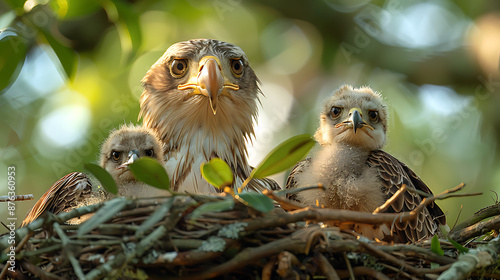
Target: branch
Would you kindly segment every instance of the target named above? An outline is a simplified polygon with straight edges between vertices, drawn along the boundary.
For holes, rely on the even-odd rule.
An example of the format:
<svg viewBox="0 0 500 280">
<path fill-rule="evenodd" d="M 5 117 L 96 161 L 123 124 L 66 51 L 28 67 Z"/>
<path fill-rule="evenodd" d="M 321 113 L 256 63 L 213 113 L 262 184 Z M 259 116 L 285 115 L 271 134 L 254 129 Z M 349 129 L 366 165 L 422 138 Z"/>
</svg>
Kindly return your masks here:
<svg viewBox="0 0 500 280">
<path fill-rule="evenodd" d="M 400 189 L 397 190 L 391 198 L 387 200 L 384 204 L 376 208 L 373 212 L 374 214 L 377 213 L 381 213 L 386 211 L 392 203 L 396 200 L 402 195 L 403 195 L 406 190 L 406 184 L 403 184 Z"/>
<path fill-rule="evenodd" d="M 466 254 L 460 256 L 457 262 L 456 262 L 447 270 L 438 277 L 438 280 L 456 280 L 465 279 L 474 271 L 481 268 L 486 267 L 498 261 L 497 255 L 500 250 L 500 241 L 498 236 L 486 245 L 478 246 L 478 249 L 472 249 Z"/>
<path fill-rule="evenodd" d="M 459 243 L 462 243 L 470 239 L 484 234 L 493 230 L 496 230 L 500 228 L 500 216 L 497 216 L 489 220 L 481 222 L 459 230 L 455 230 L 450 233 L 449 236 L 451 239 Z"/>
<path fill-rule="evenodd" d="M 9 202 L 18 201 L 33 200 L 34 198 L 33 194 L 30 194 L 26 195 L 22 195 L 4 196 L 0 196 L 0 202 Z"/>
<path fill-rule="evenodd" d="M 500 203 L 496 203 L 496 204 L 489 206 L 478 211 L 471 217 L 467 219 L 455 227 L 450 231 L 450 235 L 452 235 L 456 232 L 458 232 L 479 222 L 490 217 L 500 215 Z"/>
</svg>

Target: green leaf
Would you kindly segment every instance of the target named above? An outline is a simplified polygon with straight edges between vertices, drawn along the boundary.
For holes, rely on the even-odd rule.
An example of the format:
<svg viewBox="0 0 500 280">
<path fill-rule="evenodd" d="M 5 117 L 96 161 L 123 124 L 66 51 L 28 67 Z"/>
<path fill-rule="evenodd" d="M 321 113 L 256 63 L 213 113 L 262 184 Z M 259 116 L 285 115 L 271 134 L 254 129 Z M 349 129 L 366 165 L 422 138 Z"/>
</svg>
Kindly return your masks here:
<svg viewBox="0 0 500 280">
<path fill-rule="evenodd" d="M 49 44 L 52 48 L 58 59 L 68 79 L 73 79 L 75 73 L 77 68 L 77 57 L 76 52 L 72 49 L 64 45 L 60 42 L 54 38 L 52 34 L 48 32 L 43 32 L 46 39 Z"/>
<path fill-rule="evenodd" d="M 137 53 L 142 43 L 142 33 L 141 31 L 139 14 L 133 6 L 127 2 L 116 0 L 112 0 L 108 1 L 105 1 L 103 6 L 108 14 L 111 20 L 114 21 L 119 33 L 122 48 L 127 61 L 130 61 Z"/>
<path fill-rule="evenodd" d="M 251 207 L 258 211 L 265 213 L 266 213 L 274 209 L 274 204 L 273 200 L 266 196 L 266 195 L 258 193 L 245 192 L 235 196 L 235 198 L 246 205 Z"/>
<path fill-rule="evenodd" d="M 17 78 L 21 70 L 25 60 L 27 49 L 26 44 L 13 28 L 0 29 L 0 55 L 0 65 L 0 93 L 5 89 L 9 87 Z"/>
<path fill-rule="evenodd" d="M 214 158 L 207 163 L 203 163 L 200 168 L 201 169 L 201 173 L 204 179 L 214 186 L 220 189 L 224 188 L 224 187 L 233 184 L 233 174 L 228 164 L 224 161 L 218 158 Z"/>
<path fill-rule="evenodd" d="M 121 197 L 120 198 L 116 198 L 112 200 L 105 202 L 103 207 L 102 207 L 88 220 L 81 224 L 77 231 L 77 235 L 81 236 L 89 232 L 103 223 L 111 219 L 114 215 L 122 210 L 126 206 L 129 201 L 128 199 Z"/>
<path fill-rule="evenodd" d="M 117 195 L 118 191 L 116 184 L 116 183 L 110 174 L 104 169 L 100 166 L 96 164 L 90 163 L 86 163 L 88 164 L 84 164 L 84 168 L 94 175 L 99 181 L 107 192 Z"/>
<path fill-rule="evenodd" d="M 151 158 L 147 157 L 140 158 L 133 163 L 129 165 L 129 167 L 136 179 L 145 183 L 152 186 L 169 191 L 170 191 L 170 181 L 168 175 L 165 170 L 163 166 L 155 160 Z"/>
<path fill-rule="evenodd" d="M 234 200 L 232 197 L 228 197 L 221 201 L 211 202 L 209 202 L 205 203 L 198 207 L 191 213 L 190 218 L 192 220 L 193 220 L 205 213 L 212 212 L 220 212 L 229 210 L 233 209 L 234 205 Z"/>
<path fill-rule="evenodd" d="M 461 253 L 466 253 L 470 250 L 468 248 L 464 247 L 460 244 L 452 239 L 448 238 L 449 242 Z"/>
<path fill-rule="evenodd" d="M 263 178 L 281 172 L 294 166 L 299 161 L 306 156 L 310 149 L 314 146 L 315 142 L 311 135 L 305 134 L 289 138 L 280 144 L 271 151 L 259 166 L 252 171 L 250 175 L 251 178 Z"/>
<path fill-rule="evenodd" d="M 437 235 L 434 235 L 431 241 L 431 251 L 441 256 L 445 255 L 444 254 L 444 252 L 440 246 L 440 243 Z"/>
<path fill-rule="evenodd" d="M 47 22 L 51 22 L 57 20 L 51 8 L 47 5 L 36 5 L 26 16 L 31 23 L 31 25 L 41 33 L 56 55 L 62 67 L 63 72 L 62 75 L 66 75 L 68 79 L 72 80 L 77 68 L 77 56 L 76 51 L 69 47 L 70 41 L 61 36 L 56 29 L 52 28 L 52 24 L 36 24 L 39 20 L 36 15 L 43 14 L 47 17 Z"/>
<path fill-rule="evenodd" d="M 101 7 L 99 1 L 92 1 L 70 0 L 63 1 L 55 1 L 51 4 L 59 6 L 53 10 L 57 10 L 59 17 L 65 19 L 76 19 L 90 15 L 96 13 Z"/>
</svg>

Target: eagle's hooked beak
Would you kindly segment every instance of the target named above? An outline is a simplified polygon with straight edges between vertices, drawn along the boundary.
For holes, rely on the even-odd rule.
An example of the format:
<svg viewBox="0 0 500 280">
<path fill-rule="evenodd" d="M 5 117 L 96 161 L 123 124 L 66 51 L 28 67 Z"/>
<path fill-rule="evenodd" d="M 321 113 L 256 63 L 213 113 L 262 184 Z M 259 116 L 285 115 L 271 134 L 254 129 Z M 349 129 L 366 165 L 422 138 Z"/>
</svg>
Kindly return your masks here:
<svg viewBox="0 0 500 280">
<path fill-rule="evenodd" d="M 190 78 L 188 83 L 179 85 L 177 89 L 184 89 L 193 88 L 194 90 L 191 94 L 200 94 L 208 97 L 211 109 L 214 115 L 216 114 L 220 95 L 226 95 L 231 96 L 227 89 L 238 90 L 239 86 L 228 81 L 225 77 L 221 69 L 219 58 L 214 56 L 206 56 L 201 59 L 199 63 L 199 69 L 197 75 Z"/>
<path fill-rule="evenodd" d="M 135 150 L 133 150 L 129 152 L 128 156 L 128 160 L 124 163 L 116 168 L 117 169 L 121 169 L 126 167 L 136 161 L 140 158 L 139 153 L 139 151 Z"/>
<path fill-rule="evenodd" d="M 357 130 L 361 128 L 366 127 L 372 130 L 374 130 L 374 128 L 363 120 L 362 115 L 361 109 L 357 108 L 351 108 L 349 112 L 349 117 L 347 121 L 347 123 L 351 124 L 355 134 Z"/>
<path fill-rule="evenodd" d="M 222 74 L 220 70 L 220 67 L 216 60 L 212 58 L 207 59 L 204 65 L 202 65 L 198 75 L 197 83 L 201 93 L 209 98 L 210 105 L 214 115 L 216 114 L 218 99 L 219 94 L 221 93 L 224 87 L 224 79 Z"/>
</svg>

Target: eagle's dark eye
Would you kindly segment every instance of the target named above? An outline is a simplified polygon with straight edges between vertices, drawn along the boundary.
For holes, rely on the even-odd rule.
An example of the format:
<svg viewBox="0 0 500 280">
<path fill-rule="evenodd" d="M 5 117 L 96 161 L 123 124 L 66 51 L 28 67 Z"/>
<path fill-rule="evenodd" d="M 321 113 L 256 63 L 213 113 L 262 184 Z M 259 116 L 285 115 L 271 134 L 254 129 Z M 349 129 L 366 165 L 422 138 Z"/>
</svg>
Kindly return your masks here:
<svg viewBox="0 0 500 280">
<path fill-rule="evenodd" d="M 174 77 L 179 78 L 183 77 L 187 71 L 188 66 L 187 65 L 187 60 L 185 59 L 174 59 L 171 65 L 170 69 L 171 73 Z"/>
<path fill-rule="evenodd" d="M 231 70 L 236 77 L 241 77 L 244 71 L 244 67 L 243 63 L 241 59 L 231 59 L 230 62 Z"/>
<path fill-rule="evenodd" d="M 154 155 L 154 151 L 153 149 L 149 149 L 145 151 L 145 155 L 149 157 L 153 157 Z"/>
<path fill-rule="evenodd" d="M 340 107 L 335 106 L 331 108 L 330 115 L 333 119 L 335 119 L 339 117 L 342 111 L 342 108 Z"/>
<path fill-rule="evenodd" d="M 379 115 L 378 111 L 374 110 L 369 110 L 368 113 L 369 118 L 372 123 L 377 123 L 379 120 Z"/>
<path fill-rule="evenodd" d="M 122 153 L 118 151 L 112 151 L 111 156 L 114 161 L 118 161 L 121 157 L 121 155 Z"/>
</svg>

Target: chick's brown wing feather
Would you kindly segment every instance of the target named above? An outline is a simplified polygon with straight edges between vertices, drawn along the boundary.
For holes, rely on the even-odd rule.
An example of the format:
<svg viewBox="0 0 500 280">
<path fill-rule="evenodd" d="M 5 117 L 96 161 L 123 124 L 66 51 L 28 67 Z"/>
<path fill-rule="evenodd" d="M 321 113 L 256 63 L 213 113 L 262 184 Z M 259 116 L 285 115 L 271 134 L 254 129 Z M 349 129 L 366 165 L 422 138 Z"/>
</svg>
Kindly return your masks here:
<svg viewBox="0 0 500 280">
<path fill-rule="evenodd" d="M 56 214 L 60 213 L 69 207 L 74 206 L 81 197 L 90 193 L 92 188 L 91 185 L 90 180 L 86 174 L 78 172 L 73 172 L 60 179 L 51 186 L 47 192 L 42 195 L 42 196 L 35 204 L 28 213 L 22 222 L 20 227 L 23 227 L 34 221 L 44 213 L 49 212 Z"/>
<path fill-rule="evenodd" d="M 291 171 L 287 179 L 285 186 L 286 189 L 291 189 L 299 187 L 298 185 L 297 178 L 295 177 L 300 176 L 300 175 L 311 163 L 311 158 L 307 158 L 296 164 L 296 165 Z M 289 194 L 288 193 L 287 198 L 300 202 L 295 193 L 293 194 Z"/>
<path fill-rule="evenodd" d="M 370 153 L 367 164 L 378 169 L 383 188 L 387 199 L 391 198 L 404 184 L 407 186 L 407 191 L 392 203 L 388 211 L 397 213 L 402 212 L 408 212 L 413 210 L 422 202 L 423 198 L 421 195 L 411 190 L 414 189 L 433 195 L 431 191 L 423 181 L 407 166 L 386 152 L 381 150 L 377 150 Z M 444 214 L 437 204 L 431 202 L 416 218 L 407 222 L 395 222 L 396 232 L 402 242 L 415 241 L 428 237 L 436 233 L 438 227 L 438 223 L 444 225 L 446 222 Z"/>
</svg>

